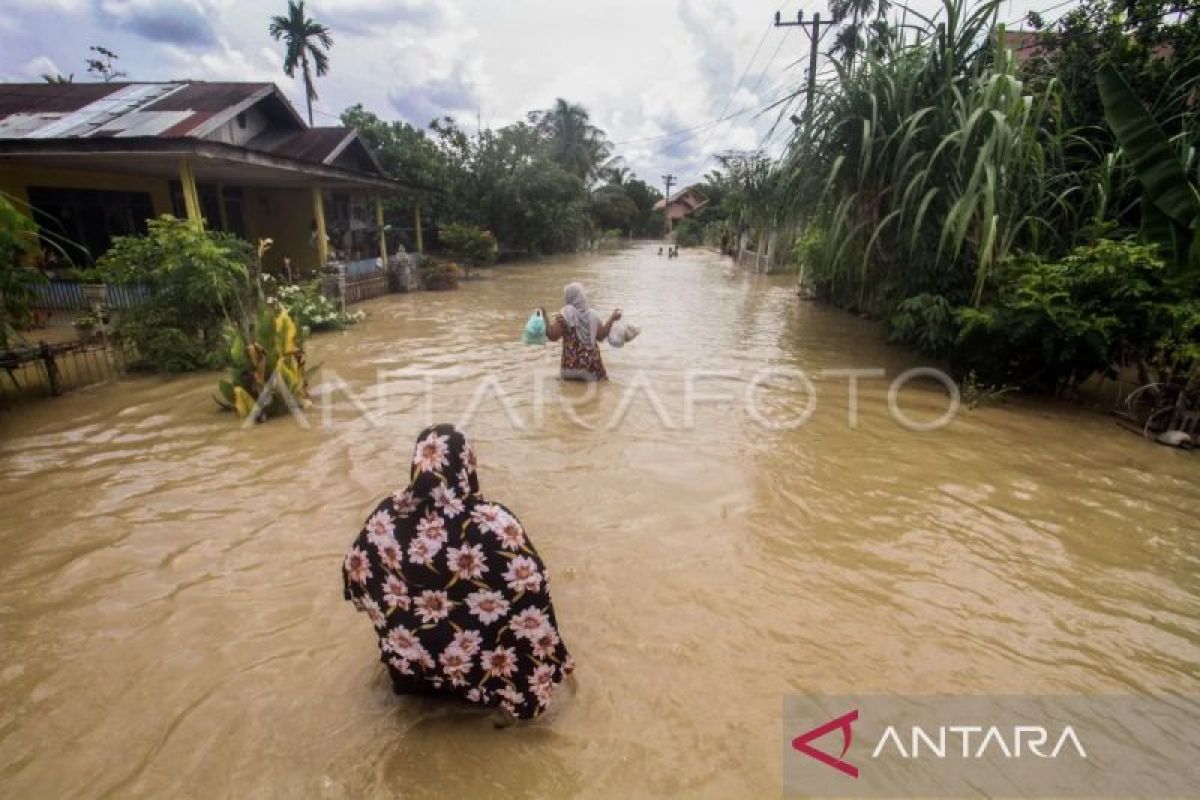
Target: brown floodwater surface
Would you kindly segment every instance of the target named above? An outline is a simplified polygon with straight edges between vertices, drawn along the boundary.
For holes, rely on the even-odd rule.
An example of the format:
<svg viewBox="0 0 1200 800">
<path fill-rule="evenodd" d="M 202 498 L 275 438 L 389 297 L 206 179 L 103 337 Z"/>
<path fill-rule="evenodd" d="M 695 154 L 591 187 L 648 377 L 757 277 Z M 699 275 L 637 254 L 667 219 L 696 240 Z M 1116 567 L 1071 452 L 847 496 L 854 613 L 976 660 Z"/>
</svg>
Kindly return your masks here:
<svg viewBox="0 0 1200 800">
<path fill-rule="evenodd" d="M 387 296 L 364 304 L 366 323 L 309 340 L 325 388 L 302 426 L 287 417 L 246 429 L 210 401 L 216 375 L 131 379 L 0 413 L 0 637 L 0 794 L 10 797 L 225 796 L 771 796 L 781 793 L 781 700 L 787 693 L 1195 692 L 1200 671 L 1200 460 L 1123 433 L 1106 417 L 1064 404 L 1019 399 L 962 413 L 937 432 L 909 431 L 888 413 L 888 381 L 919 362 L 862 319 L 797 299 L 790 280 L 740 274 L 714 255 L 689 250 L 670 262 L 650 247 L 494 269 L 455 292 Z M 431 413 L 439 420 L 466 421 L 480 457 L 483 491 L 517 510 L 547 563 L 563 636 L 580 667 L 541 722 L 503 732 L 456 705 L 392 695 L 369 626 L 341 597 L 340 559 L 374 502 L 405 481 L 413 439 Z M 643 333 L 623 350 L 603 350 L 611 380 L 594 393 L 553 379 L 559 347 L 525 347 L 518 336 L 533 305 L 560 306 L 562 284 L 579 279 L 603 314 L 618 304 Z M 898 395 L 899 406 L 915 421 L 937 418 L 949 401 L 936 383 L 914 382 Z M 849 425 L 847 378 L 829 375 L 836 369 L 883 369 L 888 378 L 860 378 L 857 427 Z M 813 395 L 778 370 L 799 368 L 813 378 Z M 806 425 L 781 426 L 816 396 Z M 749 394 L 755 369 L 777 370 Z"/>
</svg>

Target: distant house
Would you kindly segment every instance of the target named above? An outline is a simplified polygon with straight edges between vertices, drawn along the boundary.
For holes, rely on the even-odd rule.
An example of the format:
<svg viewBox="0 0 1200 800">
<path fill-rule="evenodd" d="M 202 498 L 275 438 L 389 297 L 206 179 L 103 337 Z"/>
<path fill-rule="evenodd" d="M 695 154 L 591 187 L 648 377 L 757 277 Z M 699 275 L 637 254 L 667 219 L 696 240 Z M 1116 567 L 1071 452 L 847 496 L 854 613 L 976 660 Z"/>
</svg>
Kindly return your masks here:
<svg viewBox="0 0 1200 800">
<path fill-rule="evenodd" d="M 1045 31 L 1012 30 L 1005 28 L 997 31 L 997 37 L 1001 46 L 1012 51 L 1015 57 L 1015 64 L 1019 67 L 1032 58 L 1049 53 L 1053 48 L 1053 36 Z"/>
<path fill-rule="evenodd" d="M 0 84 L 0 191 L 28 204 L 39 226 L 84 246 L 94 260 L 109 248 L 114 237 L 144 230 L 146 219 L 163 214 L 203 220 L 208 227 L 234 233 L 250 240 L 273 239 L 266 266 L 279 268 L 286 256 L 295 269 L 311 272 L 329 260 L 331 248 L 347 259 L 374 259 L 386 252 L 380 198 L 389 193 L 416 190 L 388 178 L 356 130 L 343 127 L 308 127 L 280 90 L 272 83 L 139 83 Z"/>
<path fill-rule="evenodd" d="M 660 210 L 666 207 L 669 220 L 672 225 L 702 208 L 708 201 L 693 187 L 688 187 L 678 191 L 666 200 L 660 199 L 654 206 L 654 210 Z"/>
</svg>

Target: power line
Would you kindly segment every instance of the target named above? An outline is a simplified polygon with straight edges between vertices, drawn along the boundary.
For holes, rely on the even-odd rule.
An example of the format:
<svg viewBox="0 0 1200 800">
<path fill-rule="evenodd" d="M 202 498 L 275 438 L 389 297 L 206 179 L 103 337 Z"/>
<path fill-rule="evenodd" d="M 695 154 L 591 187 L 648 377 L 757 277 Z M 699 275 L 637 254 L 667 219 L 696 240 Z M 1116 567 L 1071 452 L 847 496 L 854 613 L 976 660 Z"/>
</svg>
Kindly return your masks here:
<svg viewBox="0 0 1200 800">
<path fill-rule="evenodd" d="M 1060 2 L 1043 10 L 1037 11 L 1028 11 L 1021 17 L 1008 21 L 1005 25 L 1017 24 L 1027 19 L 1031 13 L 1041 16 L 1068 5 L 1079 4 L 1081 0 L 1063 0 Z"/>
</svg>

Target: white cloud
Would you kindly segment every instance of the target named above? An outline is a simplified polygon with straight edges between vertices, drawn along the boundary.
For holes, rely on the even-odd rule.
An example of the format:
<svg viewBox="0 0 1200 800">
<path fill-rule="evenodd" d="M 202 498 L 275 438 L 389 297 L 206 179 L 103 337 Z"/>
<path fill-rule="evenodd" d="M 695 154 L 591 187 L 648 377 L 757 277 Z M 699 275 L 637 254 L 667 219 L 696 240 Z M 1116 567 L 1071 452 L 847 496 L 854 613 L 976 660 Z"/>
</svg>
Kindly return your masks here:
<svg viewBox="0 0 1200 800">
<path fill-rule="evenodd" d="M 527 0 L 307 0 L 307 14 L 332 28 L 331 72 L 317 80 L 319 123 L 330 124 L 345 107 L 358 103 L 388 119 L 402 115 L 421 126 L 434 116 L 452 112 L 470 129 L 478 112 L 486 126 L 510 123 L 562 96 L 585 106 L 614 142 L 638 140 L 701 125 L 698 131 L 621 145 L 619 150 L 632 170 L 651 182 L 667 170 L 690 182 L 711 167 L 711 155 L 724 149 L 755 147 L 775 120 L 775 113 L 755 119 L 752 112 L 706 128 L 724 110 L 754 109 L 766 103 L 773 89 L 803 80 L 803 67 L 783 68 L 805 56 L 807 45 L 798 31 L 774 29 L 771 24 L 776 9 L 791 17 L 799 0 Z M 120 67 L 134 79 L 157 80 L 176 78 L 277 82 L 302 109 L 303 87 L 281 74 L 282 45 L 269 39 L 268 18 L 284 12 L 283 0 L 1 0 L 0 31 L 20 25 L 21 35 L 6 35 L 0 58 L 0 74 L 30 80 L 27 67 L 41 56 L 81 79 L 88 45 L 101 43 L 120 54 Z M 1000 16 L 1016 20 L 1029 6 L 1029 0 L 1010 0 Z M 938 0 L 913 0 L 916 10 L 931 12 Z M 766 68 L 778 46 L 776 62 Z"/>
<path fill-rule="evenodd" d="M 61 71 L 55 62 L 44 54 L 31 59 L 22 66 L 20 72 L 21 76 L 30 80 L 40 80 L 43 75 L 59 75 Z"/>
</svg>

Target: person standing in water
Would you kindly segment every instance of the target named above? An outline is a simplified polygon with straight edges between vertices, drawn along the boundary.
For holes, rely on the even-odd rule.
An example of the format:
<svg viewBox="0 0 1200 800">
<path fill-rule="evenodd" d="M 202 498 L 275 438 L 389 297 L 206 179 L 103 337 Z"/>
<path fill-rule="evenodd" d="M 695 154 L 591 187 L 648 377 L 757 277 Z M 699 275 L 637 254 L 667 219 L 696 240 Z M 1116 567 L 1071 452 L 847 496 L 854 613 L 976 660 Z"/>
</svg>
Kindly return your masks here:
<svg viewBox="0 0 1200 800">
<path fill-rule="evenodd" d="M 598 341 L 607 337 L 613 323 L 621 318 L 620 308 L 614 310 L 606 321 L 601 321 L 600 315 L 590 307 L 583 286 L 575 281 L 564 288 L 564 305 L 547 326 L 547 338 L 552 341 L 563 340 L 563 345 L 560 365 L 561 377 L 566 380 L 598 381 L 607 379 L 607 374 L 599 352 Z"/>
<path fill-rule="evenodd" d="M 344 597 L 370 618 L 379 641 L 380 658 L 389 670 L 395 693 L 455 697 L 477 706 L 498 708 L 507 720 L 535 718 L 549 706 L 554 691 L 575 666 L 559 634 L 549 590 L 546 568 L 517 517 L 505 507 L 480 495 L 474 452 L 464 435 L 449 423 L 426 428 L 419 436 L 411 464 L 409 484 L 378 503 L 346 555 L 343 565 Z"/>
</svg>

